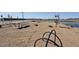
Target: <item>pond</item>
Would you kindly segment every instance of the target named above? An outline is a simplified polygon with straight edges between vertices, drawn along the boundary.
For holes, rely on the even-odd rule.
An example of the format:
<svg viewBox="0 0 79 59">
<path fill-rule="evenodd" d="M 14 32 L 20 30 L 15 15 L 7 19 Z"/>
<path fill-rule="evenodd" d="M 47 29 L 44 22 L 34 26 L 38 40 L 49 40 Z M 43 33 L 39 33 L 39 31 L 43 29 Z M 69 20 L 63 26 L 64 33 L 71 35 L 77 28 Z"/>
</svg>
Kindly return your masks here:
<svg viewBox="0 0 79 59">
<path fill-rule="evenodd" d="M 71 27 L 75 27 L 79 28 L 79 22 L 61 22 L 66 25 L 70 25 Z"/>
</svg>

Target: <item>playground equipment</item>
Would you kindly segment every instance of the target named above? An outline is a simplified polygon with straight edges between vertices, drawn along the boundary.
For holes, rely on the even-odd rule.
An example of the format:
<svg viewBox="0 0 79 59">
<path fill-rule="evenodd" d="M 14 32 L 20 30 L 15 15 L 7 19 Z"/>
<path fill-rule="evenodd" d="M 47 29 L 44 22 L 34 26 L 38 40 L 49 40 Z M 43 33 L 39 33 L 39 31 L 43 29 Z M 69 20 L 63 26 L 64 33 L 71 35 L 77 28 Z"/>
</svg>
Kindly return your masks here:
<svg viewBox="0 0 79 59">
<path fill-rule="evenodd" d="M 40 47 L 49 47 L 50 45 L 50 47 L 54 46 L 59 47 L 63 47 L 62 41 L 60 39 L 56 34 L 56 31 L 54 30 L 49 31 L 51 32 L 45 32 L 42 37 L 42 38 L 37 39 L 34 43 L 34 47 L 37 47 L 35 46 Z M 53 39 L 51 41 L 51 37 L 53 37 Z M 46 39 L 46 37 L 47 33 L 48 35 Z"/>
<path fill-rule="evenodd" d="M 59 15 L 55 15 L 55 17 L 54 21 L 56 25 L 56 28 L 57 26 L 60 22 L 60 16 Z"/>
</svg>

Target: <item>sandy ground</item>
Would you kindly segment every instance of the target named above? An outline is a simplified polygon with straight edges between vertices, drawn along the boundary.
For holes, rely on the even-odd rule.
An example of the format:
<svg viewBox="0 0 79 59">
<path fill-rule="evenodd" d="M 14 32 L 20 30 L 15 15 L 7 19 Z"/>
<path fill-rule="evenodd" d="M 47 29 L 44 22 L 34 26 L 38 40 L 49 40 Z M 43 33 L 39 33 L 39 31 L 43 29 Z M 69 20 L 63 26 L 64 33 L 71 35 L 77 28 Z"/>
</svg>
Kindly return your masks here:
<svg viewBox="0 0 79 59">
<path fill-rule="evenodd" d="M 25 23 L 30 25 L 30 27 L 25 28 L 21 29 L 17 29 L 17 26 L 13 25 L 15 24 L 4 25 L 2 26 L 4 27 L 0 28 L 0 46 L 3 47 L 33 47 L 34 46 L 34 42 L 38 39 L 42 37 L 43 33 L 46 32 L 50 31 L 54 29 L 56 30 L 57 34 L 61 40 L 63 44 L 64 47 L 79 47 L 79 28 L 65 28 L 64 29 L 65 25 L 61 24 L 57 27 L 55 27 L 55 23 L 47 21 L 35 21 L 37 22 L 28 21 L 28 24 L 26 21 Z M 38 26 L 34 26 L 37 24 L 38 24 Z M 49 27 L 50 24 L 52 27 Z"/>
</svg>

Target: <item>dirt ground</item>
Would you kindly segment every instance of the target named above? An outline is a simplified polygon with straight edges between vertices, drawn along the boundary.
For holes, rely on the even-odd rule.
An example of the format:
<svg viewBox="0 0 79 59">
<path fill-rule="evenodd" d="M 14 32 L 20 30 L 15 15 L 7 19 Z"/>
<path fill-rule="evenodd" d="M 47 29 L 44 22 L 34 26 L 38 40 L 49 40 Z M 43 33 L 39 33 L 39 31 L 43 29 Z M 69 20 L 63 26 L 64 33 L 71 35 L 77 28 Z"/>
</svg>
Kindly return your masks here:
<svg viewBox="0 0 79 59">
<path fill-rule="evenodd" d="M 0 47 L 33 47 L 34 46 L 34 42 L 38 39 L 41 38 L 44 32 L 47 32 L 52 30 L 55 29 L 58 37 L 60 38 L 62 42 L 64 47 L 79 47 L 79 28 L 69 28 L 63 27 L 61 27 L 66 25 L 61 24 L 57 26 L 59 27 L 55 27 L 55 23 L 54 23 L 50 21 L 28 21 L 28 26 L 29 25 L 31 26 L 26 28 L 21 29 L 17 29 L 17 27 L 13 24 L 5 25 L 1 28 L 0 29 Z M 26 23 L 27 25 L 27 22 L 25 22 Z"/>
</svg>

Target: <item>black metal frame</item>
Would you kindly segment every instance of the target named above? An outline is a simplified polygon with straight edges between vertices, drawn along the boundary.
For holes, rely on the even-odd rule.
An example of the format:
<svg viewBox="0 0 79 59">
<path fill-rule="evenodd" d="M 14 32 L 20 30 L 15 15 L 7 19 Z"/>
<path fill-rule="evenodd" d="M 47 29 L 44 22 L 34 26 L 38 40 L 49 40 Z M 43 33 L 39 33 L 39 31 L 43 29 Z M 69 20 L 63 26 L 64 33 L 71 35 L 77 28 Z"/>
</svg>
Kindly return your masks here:
<svg viewBox="0 0 79 59">
<path fill-rule="evenodd" d="M 48 43 L 52 42 L 52 44 L 53 42 L 55 46 L 59 47 L 63 47 L 62 41 L 60 39 L 56 34 L 56 31 L 55 30 L 51 30 L 51 32 L 45 32 L 42 37 L 42 38 L 37 39 L 34 44 L 34 48 L 36 45 L 36 43 L 40 40 L 44 40 L 42 41 L 46 42 L 45 47 L 49 46 L 48 45 Z M 51 35 L 54 35 L 54 40 L 52 40 L 50 39 Z M 43 37 L 48 33 L 48 35 L 49 33 L 48 38 Z M 58 39 L 60 43 L 60 45 L 57 44 L 56 41 Z M 57 38 L 57 39 L 56 40 L 56 38 Z M 49 42 L 49 41 L 50 41 L 51 42 Z"/>
</svg>

